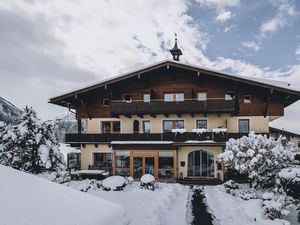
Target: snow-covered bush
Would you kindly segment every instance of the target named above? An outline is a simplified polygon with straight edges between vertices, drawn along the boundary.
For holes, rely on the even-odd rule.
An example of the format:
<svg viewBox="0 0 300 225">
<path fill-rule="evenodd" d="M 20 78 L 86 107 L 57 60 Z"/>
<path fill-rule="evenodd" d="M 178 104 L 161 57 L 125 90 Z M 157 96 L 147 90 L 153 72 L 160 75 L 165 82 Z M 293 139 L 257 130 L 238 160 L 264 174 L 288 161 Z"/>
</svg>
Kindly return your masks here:
<svg viewBox="0 0 300 225">
<path fill-rule="evenodd" d="M 13 167 L 13 168 L 37 174 L 48 171 L 51 172 L 65 169 L 65 163 L 62 155 L 59 150 L 59 143 L 53 132 L 53 126 L 38 119 L 35 111 L 31 108 L 26 107 L 23 112 L 20 125 L 14 126 L 2 126 L 0 133 L 0 164 Z"/>
<path fill-rule="evenodd" d="M 280 182 L 282 187 L 288 195 L 294 197 L 292 198 L 300 200 L 300 167 L 295 167 L 293 168 L 287 168 L 283 169 L 279 172 L 279 176 Z"/>
<path fill-rule="evenodd" d="M 44 172 L 37 175 L 38 176 L 53 182 L 60 183 L 60 184 L 63 183 L 71 181 L 71 176 L 69 172 L 67 171 L 56 171 L 52 172 Z"/>
<path fill-rule="evenodd" d="M 132 177 L 127 177 L 126 179 L 128 184 L 132 184 L 134 180 Z"/>
<path fill-rule="evenodd" d="M 274 187 L 277 175 L 281 169 L 288 167 L 294 158 L 294 154 L 291 152 L 294 150 L 294 146 L 292 143 L 282 144 L 282 137 L 277 140 L 273 138 L 269 138 L 266 136 L 261 135 L 257 135 L 252 132 L 248 136 L 244 136 L 239 139 L 230 139 L 226 144 L 226 148 L 224 152 L 219 155 L 220 160 L 222 161 L 224 165 L 228 167 L 237 171 L 242 174 L 248 174 L 250 180 L 254 187 L 260 186 L 263 187 Z"/>
<path fill-rule="evenodd" d="M 273 193 L 267 192 L 269 193 L 265 193 L 262 195 L 263 201 L 263 208 L 265 216 L 273 220 L 277 218 L 281 219 L 282 218 L 289 214 L 289 210 L 291 206 L 291 203 L 292 199 L 284 194 L 285 193 Z"/>
<path fill-rule="evenodd" d="M 86 192 L 91 189 L 93 190 L 97 190 L 101 188 L 101 181 L 96 180 L 84 179 L 86 180 L 76 181 L 70 181 L 62 184 L 69 187 L 73 189 L 80 190 L 78 191 Z"/>
<path fill-rule="evenodd" d="M 146 174 L 142 176 L 141 179 L 140 184 L 140 188 L 144 189 L 155 190 L 156 186 L 155 179 L 153 175 L 149 174 Z"/>
<path fill-rule="evenodd" d="M 127 181 L 124 177 L 120 176 L 112 176 L 105 178 L 102 182 L 102 186 L 103 190 L 110 191 L 116 191 L 123 190 L 127 183 Z"/>
<path fill-rule="evenodd" d="M 228 181 L 223 184 L 225 188 L 227 193 L 230 194 L 235 195 L 235 190 L 238 189 L 238 184 L 233 181 L 234 180 L 230 180 Z"/>
</svg>

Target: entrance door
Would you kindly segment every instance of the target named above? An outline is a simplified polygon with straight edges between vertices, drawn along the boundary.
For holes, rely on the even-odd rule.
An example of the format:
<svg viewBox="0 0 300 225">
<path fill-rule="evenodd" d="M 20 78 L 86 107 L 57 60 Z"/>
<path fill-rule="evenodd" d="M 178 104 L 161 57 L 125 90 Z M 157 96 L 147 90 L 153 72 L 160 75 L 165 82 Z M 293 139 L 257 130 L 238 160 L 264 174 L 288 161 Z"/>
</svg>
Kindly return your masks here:
<svg viewBox="0 0 300 225">
<path fill-rule="evenodd" d="M 214 177 L 214 155 L 210 152 L 202 150 L 195 150 L 197 151 L 190 152 L 188 155 L 188 176 L 201 177 Z"/>
<path fill-rule="evenodd" d="M 145 157 L 145 166 L 144 168 L 145 174 L 150 174 L 154 176 L 154 157 Z"/>
<path fill-rule="evenodd" d="M 136 178 L 140 178 L 143 174 L 143 157 L 133 157 L 133 177 Z"/>
<path fill-rule="evenodd" d="M 132 155 L 132 170 L 131 175 L 135 178 L 139 178 L 144 174 L 150 174 L 156 177 L 157 177 L 158 170 L 157 167 L 157 160 L 155 160 L 155 156 L 151 155 L 137 154 L 136 155 Z"/>
</svg>

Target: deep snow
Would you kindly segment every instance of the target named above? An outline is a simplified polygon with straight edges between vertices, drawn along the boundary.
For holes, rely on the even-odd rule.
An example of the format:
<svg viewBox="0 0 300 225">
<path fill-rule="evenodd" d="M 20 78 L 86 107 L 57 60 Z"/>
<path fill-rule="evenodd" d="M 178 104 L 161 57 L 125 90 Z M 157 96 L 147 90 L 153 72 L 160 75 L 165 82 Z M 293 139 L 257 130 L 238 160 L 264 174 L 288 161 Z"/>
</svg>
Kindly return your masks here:
<svg viewBox="0 0 300 225">
<path fill-rule="evenodd" d="M 124 225 L 129 224 L 129 220 L 123 207 L 112 202 L 86 194 L 35 176 L 0 165 L 0 217 L 0 224 L 7 225 L 108 225 Z"/>
</svg>

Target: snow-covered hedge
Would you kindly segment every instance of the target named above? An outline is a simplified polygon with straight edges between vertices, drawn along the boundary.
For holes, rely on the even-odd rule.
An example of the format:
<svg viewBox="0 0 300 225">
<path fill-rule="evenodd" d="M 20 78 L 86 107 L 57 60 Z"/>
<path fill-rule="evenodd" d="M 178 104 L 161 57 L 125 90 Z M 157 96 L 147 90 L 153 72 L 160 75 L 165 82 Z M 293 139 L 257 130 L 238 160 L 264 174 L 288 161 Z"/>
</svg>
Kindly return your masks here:
<svg viewBox="0 0 300 225">
<path fill-rule="evenodd" d="M 265 135 L 257 135 L 252 132 L 248 136 L 244 136 L 239 139 L 230 139 L 226 144 L 226 148 L 224 152 L 219 155 L 220 160 L 222 161 L 224 165 L 236 170 L 242 174 L 248 174 L 249 178 L 254 186 L 255 187 L 259 185 L 263 187 L 271 187 L 275 186 L 277 176 L 281 169 L 286 168 L 290 165 L 294 158 L 293 149 L 294 151 L 294 146 L 292 143 L 288 143 L 285 145 L 282 144 L 282 137 L 277 140 L 273 138 L 269 138 Z"/>
<path fill-rule="evenodd" d="M 127 181 L 124 177 L 120 176 L 113 176 L 105 178 L 102 182 L 102 186 L 103 190 L 110 191 L 116 191 L 123 190 L 126 185 L 127 185 Z"/>
<path fill-rule="evenodd" d="M 142 176 L 141 179 L 140 184 L 140 188 L 144 189 L 155 190 L 156 187 L 155 178 L 153 175 L 149 174 L 146 174 Z"/>
<path fill-rule="evenodd" d="M 288 195 L 294 197 L 292 198 L 299 199 L 300 201 L 300 168 L 298 167 L 296 168 L 287 168 L 283 169 L 279 172 L 279 176 L 281 183 L 281 184 L 285 191 Z"/>
<path fill-rule="evenodd" d="M 44 172 L 37 175 L 38 176 L 53 182 L 59 183 L 63 183 L 71 181 L 71 177 L 69 172 L 67 171 L 56 171 L 54 172 Z"/>
</svg>

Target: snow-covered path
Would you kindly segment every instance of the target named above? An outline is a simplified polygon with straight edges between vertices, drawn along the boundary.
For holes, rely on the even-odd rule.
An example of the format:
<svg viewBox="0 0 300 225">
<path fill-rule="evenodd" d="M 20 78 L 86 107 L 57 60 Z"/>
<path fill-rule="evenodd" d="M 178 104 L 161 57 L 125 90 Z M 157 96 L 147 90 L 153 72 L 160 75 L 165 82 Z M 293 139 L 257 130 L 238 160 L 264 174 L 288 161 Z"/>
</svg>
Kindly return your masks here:
<svg viewBox="0 0 300 225">
<path fill-rule="evenodd" d="M 169 225 L 187 225 L 187 220 L 186 222 L 187 214 L 187 207 L 188 195 L 188 191 L 185 190 L 189 188 L 187 187 L 183 187 L 184 191 L 179 192 L 171 206 L 167 211 L 167 213 L 163 218 L 163 222 L 160 224 Z"/>
<path fill-rule="evenodd" d="M 261 200 L 257 199 L 253 199 L 246 201 L 239 198 L 226 193 L 224 187 L 221 185 L 217 186 L 207 186 L 204 188 L 208 206 L 211 210 L 211 213 L 216 217 L 218 225 L 281 225 L 288 224 L 283 220 L 268 220 L 264 219 L 262 211 L 262 204 Z"/>
<path fill-rule="evenodd" d="M 129 184 L 123 191 L 110 191 L 110 192 L 99 190 L 89 190 L 88 193 L 111 201 L 117 203 L 125 208 L 129 217 L 131 220 L 131 225 L 178 225 L 186 225 L 186 207 L 189 189 L 188 187 L 178 184 L 172 184 L 160 183 L 158 187 L 155 191 L 143 190 L 137 187 L 138 183 Z"/>
</svg>

